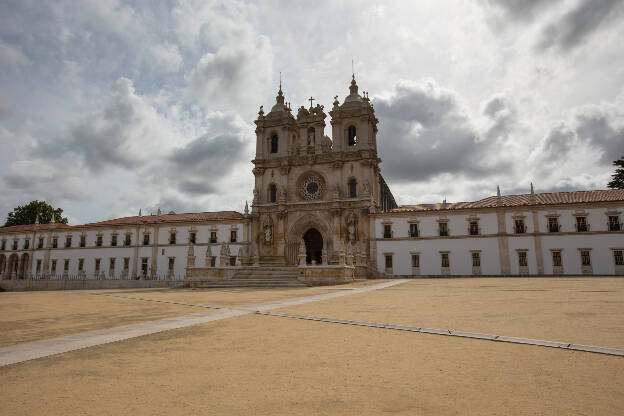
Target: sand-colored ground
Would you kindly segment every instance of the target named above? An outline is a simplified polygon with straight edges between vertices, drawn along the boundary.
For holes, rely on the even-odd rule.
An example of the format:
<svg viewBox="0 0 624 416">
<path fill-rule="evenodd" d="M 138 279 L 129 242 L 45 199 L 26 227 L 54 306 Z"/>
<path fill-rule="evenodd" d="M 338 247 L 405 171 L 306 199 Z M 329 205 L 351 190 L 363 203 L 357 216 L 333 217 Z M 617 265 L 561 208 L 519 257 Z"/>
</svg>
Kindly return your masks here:
<svg viewBox="0 0 624 416">
<path fill-rule="evenodd" d="M 617 357 L 521 345 L 508 344 L 254 315 L 249 315 L 110 344 L 0 368 L 2 414 L 11 415 L 105 415 L 118 414 L 147 415 L 364 415 L 382 414 L 427 415 L 620 415 L 624 413 L 624 359 Z"/>
<path fill-rule="evenodd" d="M 93 330 L 109 328 L 170 317 L 197 313 L 197 309 L 192 307 L 128 300 L 105 296 L 91 295 L 96 291 L 51 291 L 49 292 L 7 292 L 0 295 L 0 347 L 51 338 Z"/>
<path fill-rule="evenodd" d="M 281 312 L 334 318 L 486 333 L 500 335 L 569 342 L 609 347 L 624 348 L 624 278 L 563 278 L 519 279 L 489 278 L 485 279 L 419 279 L 397 286 L 373 292 L 282 309 Z"/>
</svg>

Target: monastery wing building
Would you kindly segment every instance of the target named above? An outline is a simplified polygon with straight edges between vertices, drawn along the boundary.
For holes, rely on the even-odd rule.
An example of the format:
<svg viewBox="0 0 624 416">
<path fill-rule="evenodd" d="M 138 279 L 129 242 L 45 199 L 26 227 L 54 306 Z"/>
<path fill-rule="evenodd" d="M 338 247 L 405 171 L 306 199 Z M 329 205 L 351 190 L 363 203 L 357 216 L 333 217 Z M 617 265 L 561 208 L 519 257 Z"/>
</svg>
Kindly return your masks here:
<svg viewBox="0 0 624 416">
<path fill-rule="evenodd" d="M 398 206 L 381 173 L 377 147 L 378 120 L 366 93 L 360 94 L 354 77 L 342 104 L 336 96 L 329 112 L 332 136 L 325 135 L 327 113 L 322 105 L 301 106 L 294 115 L 280 87 L 275 104 L 267 114 L 261 106 L 256 123 L 256 150 L 253 173 L 255 180 L 251 208 L 241 213 L 231 211 L 176 214 L 141 215 L 76 226 L 52 223 L 0 228 L 0 276 L 4 279 L 178 279 L 190 282 L 231 282 L 271 276 L 287 281 L 323 283 L 373 277 L 410 276 L 624 275 L 624 228 L 622 224 L 624 189 L 534 194 L 514 195 L 497 195 L 473 202 Z"/>
</svg>

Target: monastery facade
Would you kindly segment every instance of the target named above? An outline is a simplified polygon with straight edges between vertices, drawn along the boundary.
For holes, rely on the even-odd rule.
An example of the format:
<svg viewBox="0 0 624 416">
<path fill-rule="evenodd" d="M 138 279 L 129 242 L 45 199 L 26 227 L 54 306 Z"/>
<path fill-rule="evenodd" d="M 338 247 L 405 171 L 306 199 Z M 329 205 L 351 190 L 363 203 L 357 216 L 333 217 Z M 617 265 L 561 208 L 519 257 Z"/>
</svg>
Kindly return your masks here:
<svg viewBox="0 0 624 416">
<path fill-rule="evenodd" d="M 418 276 L 611 275 L 624 274 L 624 228 L 622 224 L 624 189 L 535 194 L 515 195 L 498 195 L 471 202 L 398 206 L 381 173 L 377 147 L 378 121 L 367 93 L 360 94 L 354 77 L 347 96 L 341 104 L 336 96 L 329 112 L 332 137 L 325 135 L 327 114 L 321 105 L 299 108 L 295 117 L 280 88 L 274 105 L 267 114 L 261 106 L 256 122 L 256 150 L 253 173 L 255 180 L 251 208 L 241 213 L 231 211 L 178 214 L 141 215 L 82 225 L 40 224 L 0 228 L 0 276 L 4 279 L 47 279 L 70 278 L 97 279 L 184 279 L 188 281 L 228 281 L 273 272 L 310 284 L 385 276 Z"/>
</svg>

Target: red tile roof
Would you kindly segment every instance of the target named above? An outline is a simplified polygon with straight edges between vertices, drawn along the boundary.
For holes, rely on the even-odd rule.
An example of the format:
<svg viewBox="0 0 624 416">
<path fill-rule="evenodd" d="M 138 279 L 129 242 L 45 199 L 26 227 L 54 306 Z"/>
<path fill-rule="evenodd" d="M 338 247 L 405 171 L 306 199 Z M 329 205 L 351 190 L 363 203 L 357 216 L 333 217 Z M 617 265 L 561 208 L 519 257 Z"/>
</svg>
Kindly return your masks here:
<svg viewBox="0 0 624 416">
<path fill-rule="evenodd" d="M 535 203 L 531 203 L 531 194 L 509 195 L 504 195 L 500 197 L 500 205 L 498 196 L 492 196 L 473 202 L 441 203 L 429 204 L 403 205 L 389 212 L 433 211 L 438 210 L 452 210 L 478 208 L 494 208 L 498 206 L 507 207 L 534 205 L 553 205 L 583 203 L 624 201 L 624 190 L 594 190 L 592 191 L 579 191 L 567 192 L 545 193 L 535 194 Z"/>
<path fill-rule="evenodd" d="M 20 225 L 4 227 L 0 227 L 0 232 L 32 232 L 35 226 L 33 223 L 28 225 Z M 57 229 L 62 229 L 73 228 L 72 226 L 65 224 L 57 223 L 53 225 Z M 47 230 L 50 228 L 51 224 L 38 224 L 39 230 Z"/>
<path fill-rule="evenodd" d="M 208 221 L 231 220 L 239 220 L 244 219 L 244 215 L 235 211 L 221 211 L 217 212 L 186 213 L 176 214 L 160 214 L 160 223 L 198 222 Z M 116 225 L 136 225 L 139 218 L 138 216 L 132 216 L 86 224 L 81 227 Z M 141 224 L 152 224 L 157 222 L 157 215 L 145 215 L 141 217 Z"/>
<path fill-rule="evenodd" d="M 218 212 L 184 213 L 178 214 L 160 214 L 160 223 L 175 223 L 213 221 L 230 220 L 240 220 L 245 218 L 244 215 L 235 211 L 222 211 Z M 137 216 L 132 216 L 81 225 L 72 226 L 59 223 L 55 224 L 55 229 L 78 229 L 97 226 L 122 225 L 136 225 L 139 217 Z M 32 232 L 34 228 L 34 224 L 29 225 L 22 225 L 7 227 L 0 227 L 0 232 Z M 141 217 L 141 224 L 153 224 L 157 222 L 157 215 L 146 215 Z M 38 230 L 48 230 L 51 224 L 40 224 Z"/>
</svg>

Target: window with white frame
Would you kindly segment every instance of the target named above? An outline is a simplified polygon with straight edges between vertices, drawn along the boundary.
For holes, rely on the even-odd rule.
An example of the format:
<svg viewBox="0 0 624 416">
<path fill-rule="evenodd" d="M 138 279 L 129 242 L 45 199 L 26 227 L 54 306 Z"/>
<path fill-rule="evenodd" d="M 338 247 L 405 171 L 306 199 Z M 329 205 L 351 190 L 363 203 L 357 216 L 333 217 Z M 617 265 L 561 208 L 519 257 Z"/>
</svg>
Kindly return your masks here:
<svg viewBox="0 0 624 416">
<path fill-rule="evenodd" d="M 413 222 L 409 223 L 409 237 L 414 238 L 419 237 L 419 230 L 418 223 L 416 222 Z"/>
<path fill-rule="evenodd" d="M 65 247 L 67 248 L 71 247 L 72 243 L 72 236 L 67 234 L 65 242 Z"/>
<path fill-rule="evenodd" d="M 618 249 L 614 250 L 613 249 L 614 261 L 615 265 L 618 266 L 624 266 L 624 250 Z"/>
<path fill-rule="evenodd" d="M 210 238 L 209 242 L 212 243 L 217 243 L 217 231 L 211 231 L 210 234 Z"/>
<path fill-rule="evenodd" d="M 583 250 L 580 250 L 581 264 L 583 266 L 591 266 L 591 259 L 590 250 L 585 249 L 581 249 Z"/>
<path fill-rule="evenodd" d="M 86 247 L 86 235 L 81 235 L 80 238 L 80 247 Z"/>
<path fill-rule="evenodd" d="M 196 232 L 190 232 L 189 235 L 189 242 L 193 244 L 197 243 L 196 242 Z"/>
<path fill-rule="evenodd" d="M 439 236 L 449 236 L 449 232 L 448 221 L 444 220 L 445 221 L 439 221 Z"/>
<path fill-rule="evenodd" d="M 81 272 L 84 270 L 84 258 L 80 258 L 79 260 L 78 258 L 78 271 Z"/>
<path fill-rule="evenodd" d="M 587 217 L 585 216 L 576 216 L 576 231 L 579 232 L 585 232 L 589 231 L 589 226 L 587 222 Z"/>
<path fill-rule="evenodd" d="M 527 251 L 518 251 L 518 263 L 519 267 L 528 267 Z"/>
<path fill-rule="evenodd" d="M 38 244 L 38 248 L 41 249 L 44 247 L 44 239 L 45 238 L 41 237 L 40 236 Z"/>
<path fill-rule="evenodd" d="M 383 238 L 392 238 L 392 224 L 383 224 Z"/>
<path fill-rule="evenodd" d="M 557 217 L 552 216 L 547 218 L 548 230 L 548 232 L 553 233 L 559 232 L 560 230 L 559 220 L 558 217 Z"/>
<path fill-rule="evenodd" d="M 444 268 L 449 268 L 450 266 L 450 261 L 449 254 L 450 253 L 444 252 L 439 254 L 441 254 L 441 267 Z"/>
<path fill-rule="evenodd" d="M 143 245 L 149 245 L 150 243 L 150 234 L 148 233 L 144 233 L 143 238 Z"/>
<path fill-rule="evenodd" d="M 55 274 L 56 272 L 57 260 L 52 260 L 51 263 L 51 274 Z"/>
<path fill-rule="evenodd" d="M 116 258 L 110 258 L 109 261 L 109 270 L 110 274 L 113 274 L 115 269 L 116 262 Z"/>
<path fill-rule="evenodd" d="M 95 259 L 94 272 L 95 274 L 99 274 L 100 270 L 101 263 L 101 259 L 97 258 Z"/>
<path fill-rule="evenodd" d="M 481 267 L 481 261 L 480 252 L 476 251 L 473 251 L 471 254 L 472 260 L 472 267 Z"/>
<path fill-rule="evenodd" d="M 419 268 L 420 266 L 420 257 L 419 253 L 414 253 L 411 255 L 412 267 L 415 268 Z"/>
<path fill-rule="evenodd" d="M 608 218 L 608 230 L 611 231 L 620 231 L 622 228 L 619 218 L 619 215 L 609 215 Z"/>
<path fill-rule="evenodd" d="M 65 259 L 64 261 L 64 265 L 63 269 L 66 274 L 69 271 L 70 261 L 69 259 Z"/>
<path fill-rule="evenodd" d="M 96 236 L 96 246 L 101 247 L 103 244 L 103 235 L 100 234 Z"/>
<path fill-rule="evenodd" d="M 514 232 L 517 234 L 521 234 L 526 233 L 526 229 L 524 219 L 520 218 L 514 220 Z"/>
<path fill-rule="evenodd" d="M 237 230 L 235 229 L 233 230 L 231 230 L 231 234 L 230 241 L 231 242 L 233 243 L 237 241 Z"/>
<path fill-rule="evenodd" d="M 175 257 L 169 257 L 168 260 L 168 271 L 173 274 L 175 262 Z"/>
<path fill-rule="evenodd" d="M 176 244 L 176 231 L 170 231 L 169 238 L 169 244 Z"/>
<path fill-rule="evenodd" d="M 129 257 L 125 257 L 123 261 L 124 262 L 123 267 L 126 272 L 129 268 L 129 263 L 130 259 Z"/>
<path fill-rule="evenodd" d="M 29 239 L 25 239 L 23 247 L 25 251 L 26 250 L 29 249 L 30 241 Z"/>
<path fill-rule="evenodd" d="M 553 267 L 562 267 L 562 255 L 561 251 L 557 250 L 553 250 L 552 253 L 552 261 Z"/>
<path fill-rule="evenodd" d="M 42 260 L 40 259 L 38 259 L 36 263 L 36 273 L 39 274 L 41 272 Z"/>
<path fill-rule="evenodd" d="M 118 239 L 118 235 L 116 234 L 112 234 L 111 237 L 111 246 L 115 247 L 116 245 L 117 247 Z"/>
<path fill-rule="evenodd" d="M 393 254 L 390 254 L 388 253 L 384 255 L 385 259 L 385 269 L 387 270 L 391 270 L 393 267 Z"/>
<path fill-rule="evenodd" d="M 53 237 L 52 242 L 52 248 L 58 248 L 58 237 Z"/>
<path fill-rule="evenodd" d="M 130 246 L 131 244 L 131 233 L 127 233 L 125 234 L 124 245 L 126 246 Z"/>
<path fill-rule="evenodd" d="M 469 235 L 479 235 L 479 221 L 477 220 L 470 220 L 469 225 Z"/>
</svg>

